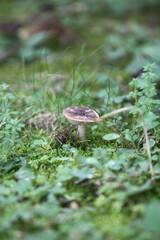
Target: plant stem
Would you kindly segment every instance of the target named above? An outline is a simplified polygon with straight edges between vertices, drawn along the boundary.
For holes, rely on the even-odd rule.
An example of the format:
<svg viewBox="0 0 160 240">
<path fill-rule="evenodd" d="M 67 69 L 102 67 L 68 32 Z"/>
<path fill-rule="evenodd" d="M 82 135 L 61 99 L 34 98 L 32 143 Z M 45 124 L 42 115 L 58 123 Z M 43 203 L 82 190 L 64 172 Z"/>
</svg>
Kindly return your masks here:
<svg viewBox="0 0 160 240">
<path fill-rule="evenodd" d="M 141 110 L 139 108 L 138 110 L 141 116 L 143 122 L 143 126 L 145 137 L 146 143 L 146 147 L 149 159 L 150 160 L 149 167 L 151 174 L 154 185 L 156 183 L 155 180 L 154 171 L 152 163 L 152 157 L 151 155 L 149 142 L 147 130 L 143 114 Z"/>
<path fill-rule="evenodd" d="M 6 125 L 7 123 L 7 110 L 5 100 L 3 91 L 1 92 L 2 96 L 2 101 L 5 115 L 6 121 Z"/>
<path fill-rule="evenodd" d="M 138 105 L 137 92 L 137 79 L 135 79 L 134 86 L 135 100 L 136 106 L 138 109 Z"/>
<path fill-rule="evenodd" d="M 133 106 L 129 107 L 127 107 L 121 108 L 111 112 L 100 117 L 97 121 L 104 121 L 102 120 L 108 117 L 116 114 L 122 112 L 130 110 L 137 109 L 137 107 Z"/>
<path fill-rule="evenodd" d="M 147 83 L 148 97 L 148 106 L 149 104 L 148 109 L 150 112 L 150 79 L 151 78 L 147 77 Z"/>
</svg>

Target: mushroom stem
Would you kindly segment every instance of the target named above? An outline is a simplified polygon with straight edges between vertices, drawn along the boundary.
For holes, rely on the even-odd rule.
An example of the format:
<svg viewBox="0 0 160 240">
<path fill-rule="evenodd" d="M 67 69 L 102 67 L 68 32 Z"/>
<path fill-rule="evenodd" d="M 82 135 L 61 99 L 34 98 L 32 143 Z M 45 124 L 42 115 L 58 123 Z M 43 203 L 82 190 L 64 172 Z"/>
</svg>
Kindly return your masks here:
<svg viewBox="0 0 160 240">
<path fill-rule="evenodd" d="M 78 136 L 81 141 L 84 141 L 85 139 L 85 125 L 83 124 L 79 125 L 78 126 Z"/>
</svg>

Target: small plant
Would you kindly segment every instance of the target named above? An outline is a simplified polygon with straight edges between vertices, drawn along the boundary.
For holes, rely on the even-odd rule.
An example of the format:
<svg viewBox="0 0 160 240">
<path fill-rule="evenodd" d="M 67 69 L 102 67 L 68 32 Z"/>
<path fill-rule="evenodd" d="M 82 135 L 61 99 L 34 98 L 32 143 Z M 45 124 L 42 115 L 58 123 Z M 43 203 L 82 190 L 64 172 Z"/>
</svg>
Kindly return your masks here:
<svg viewBox="0 0 160 240">
<path fill-rule="evenodd" d="M 116 114 L 122 112 L 130 110 L 133 115 L 138 117 L 138 123 L 136 127 L 134 124 L 134 130 L 133 128 L 131 132 L 128 128 L 126 131 L 125 138 L 121 135 L 119 134 L 117 130 L 112 128 L 116 133 L 118 133 L 114 139 L 115 139 L 119 136 L 126 142 L 130 142 L 135 145 L 136 145 L 136 149 L 138 150 L 140 143 L 143 139 L 145 139 L 147 152 L 149 160 L 149 167 L 153 181 L 154 181 L 154 174 L 153 169 L 151 152 L 150 148 L 154 146 L 156 142 L 152 139 L 149 139 L 148 134 L 148 131 L 150 131 L 149 133 L 156 133 L 156 128 L 159 124 L 158 120 L 159 116 L 155 113 L 157 108 L 160 103 L 160 101 L 152 98 L 157 95 L 156 87 L 155 89 L 155 83 L 153 83 L 153 79 L 156 75 L 152 72 L 155 66 L 154 64 L 147 64 L 144 68 L 145 73 L 143 74 L 142 75 L 142 79 L 136 78 L 135 80 L 135 77 L 129 85 L 133 86 L 133 91 L 130 92 L 128 96 L 129 98 L 132 97 L 135 99 L 135 104 L 136 106 L 127 107 L 115 110 L 116 111 L 111 112 L 100 117 L 98 121 L 103 121 L 109 126 L 107 127 L 111 127 L 108 122 L 104 120 L 106 118 Z M 143 127 L 143 131 L 141 134 L 141 125 Z M 104 139 L 109 136 L 107 135 L 103 137 L 105 138 Z M 133 143 L 135 140 L 138 144 Z M 135 147 L 131 145 L 132 149 L 133 148 Z"/>
<path fill-rule="evenodd" d="M 160 106 L 160 100 L 156 99 L 157 95 L 157 91 L 155 87 L 156 84 L 152 81 L 155 77 L 155 73 L 154 75 L 153 70 L 155 68 L 155 64 L 146 64 L 148 65 L 144 66 L 144 70 L 145 72 L 143 73 L 141 78 L 135 78 L 131 81 L 130 85 L 133 89 L 134 90 L 130 92 L 128 96 L 129 98 L 133 98 L 135 100 L 135 104 L 137 108 L 132 111 L 133 115 L 138 118 L 138 122 L 137 126 L 133 129 L 132 135 L 132 139 L 139 142 L 138 144 L 140 148 L 140 144 L 144 136 L 141 133 L 142 120 L 139 118 L 139 113 L 136 109 L 140 109 L 144 116 L 145 121 L 147 130 L 148 130 L 150 135 L 156 135 L 157 131 L 157 127 L 159 124 L 159 115 L 157 114 L 158 106 L 159 104 Z M 150 139 L 150 146 L 154 146 L 156 142 L 152 139 Z"/>
<path fill-rule="evenodd" d="M 128 96 L 134 98 L 135 100 L 136 107 L 141 109 L 143 113 L 149 112 L 154 110 L 155 109 L 155 105 L 159 102 L 152 99 L 157 95 L 157 91 L 155 87 L 155 83 L 153 83 L 153 79 L 154 79 L 156 75 L 153 72 L 154 67 L 155 69 L 155 64 L 149 64 L 149 63 L 142 69 L 144 69 L 144 73 L 142 74 L 142 78 L 133 78 L 133 79 L 129 85 L 133 88 L 133 91 L 130 92 Z"/>
<path fill-rule="evenodd" d="M 12 147 L 13 147 L 15 143 L 17 143 L 21 142 L 20 138 L 19 137 L 19 133 L 24 125 L 25 124 L 20 123 L 19 119 L 18 118 L 18 112 L 10 109 L 11 102 L 15 99 L 15 96 L 11 93 L 7 91 L 9 88 L 9 86 L 5 84 L 1 84 L 3 85 L 0 85 L 0 100 L 1 104 L 0 109 L 1 107 L 0 120 L 0 150 L 1 148 L 0 160 L 7 161 L 7 159 L 11 153 L 12 151 Z"/>
</svg>

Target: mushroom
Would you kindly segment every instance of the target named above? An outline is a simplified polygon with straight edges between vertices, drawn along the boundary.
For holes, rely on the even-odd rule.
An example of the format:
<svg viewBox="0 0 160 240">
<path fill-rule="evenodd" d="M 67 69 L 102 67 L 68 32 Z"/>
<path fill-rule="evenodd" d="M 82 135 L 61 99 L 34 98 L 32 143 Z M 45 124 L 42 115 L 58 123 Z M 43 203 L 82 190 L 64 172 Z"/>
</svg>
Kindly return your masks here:
<svg viewBox="0 0 160 240">
<path fill-rule="evenodd" d="M 91 123 L 93 123 L 97 121 L 98 118 L 99 120 L 99 115 L 93 110 L 87 107 L 84 107 L 72 106 L 67 108 L 63 111 L 63 115 L 67 118 L 67 120 L 73 124 L 78 125 L 78 136 L 83 142 L 85 139 L 85 125 Z"/>
</svg>

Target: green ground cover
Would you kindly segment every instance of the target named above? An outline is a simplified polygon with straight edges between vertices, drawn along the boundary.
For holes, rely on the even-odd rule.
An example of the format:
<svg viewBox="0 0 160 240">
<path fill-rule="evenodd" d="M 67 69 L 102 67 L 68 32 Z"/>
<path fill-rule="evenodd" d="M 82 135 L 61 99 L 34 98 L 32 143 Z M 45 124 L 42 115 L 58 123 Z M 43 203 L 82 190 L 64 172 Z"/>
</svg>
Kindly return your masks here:
<svg viewBox="0 0 160 240">
<path fill-rule="evenodd" d="M 1 53 L 16 44 L 21 44 L 14 54 L 2 61 L 0 56 L 0 153 L 0 239 L 51 240 L 57 239 L 72 240 L 100 240 L 104 239 L 115 240 L 158 240 L 160 236 L 160 190 L 159 186 L 160 170 L 159 156 L 160 120 L 159 100 L 160 84 L 160 58 L 159 54 L 160 44 L 158 40 L 160 35 L 159 22 L 159 1 L 135 1 L 131 4 L 129 0 L 117 1 L 90 1 L 47 1 L 47 5 L 40 1 L 28 1 L 24 3 L 17 1 L 2 1 L 0 10 L 3 20 L 10 23 L 14 21 L 19 23 L 27 21 L 27 27 L 21 26 L 19 32 L 12 34 L 5 33 L 4 26 L 0 26 L 0 33 Z M 92 108 L 101 116 L 117 109 L 124 107 L 136 106 L 143 114 L 149 138 L 151 158 L 148 153 L 143 123 L 140 113 L 135 109 L 131 111 L 122 112 L 104 119 L 108 122 L 100 122 L 87 126 L 86 141 L 80 142 L 77 136 L 77 130 L 75 126 L 69 124 L 62 114 L 63 110 L 69 106 L 86 106 Z M 47 16 L 53 12 L 57 20 L 64 28 L 72 31 L 74 40 L 67 42 L 65 30 L 56 35 L 56 39 L 41 31 L 35 34 L 28 39 L 21 39 L 20 31 L 28 35 L 28 22 L 31 15 L 38 16 L 47 12 Z M 56 83 L 52 78 L 54 74 L 69 76 L 63 83 Z M 27 6 L 32 10 L 29 14 L 26 10 Z M 49 119 L 47 113 L 51 114 Z"/>
</svg>

